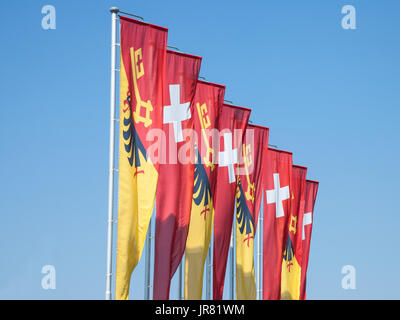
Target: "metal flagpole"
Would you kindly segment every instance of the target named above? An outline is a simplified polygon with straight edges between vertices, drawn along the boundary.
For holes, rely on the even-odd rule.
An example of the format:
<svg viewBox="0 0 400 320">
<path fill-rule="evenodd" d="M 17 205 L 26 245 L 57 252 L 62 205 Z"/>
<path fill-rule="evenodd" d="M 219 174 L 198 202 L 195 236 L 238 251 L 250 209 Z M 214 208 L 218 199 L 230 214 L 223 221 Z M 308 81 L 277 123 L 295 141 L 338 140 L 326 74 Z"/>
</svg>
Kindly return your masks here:
<svg viewBox="0 0 400 320">
<path fill-rule="evenodd" d="M 118 8 L 113 7 L 110 8 L 111 16 L 111 74 L 110 97 L 110 133 L 109 156 L 109 173 L 108 196 L 108 216 L 107 245 L 106 280 L 106 285 L 105 300 L 111 300 L 112 269 L 112 247 L 113 225 L 114 185 L 114 164 L 115 142 L 115 127 L 116 83 L 116 37 L 117 31 L 116 29 Z"/>
<path fill-rule="evenodd" d="M 181 262 L 179 266 L 178 275 L 179 279 L 178 286 L 178 300 L 183 300 L 182 295 L 182 274 L 183 276 L 182 259 Z"/>
<path fill-rule="evenodd" d="M 260 276 L 259 254 L 260 246 L 260 228 L 261 218 L 261 214 L 260 212 L 257 228 L 257 233 L 256 237 L 257 241 L 257 245 L 256 262 L 256 272 L 257 270 L 256 277 L 257 281 L 256 286 L 257 290 L 256 299 L 259 300 L 259 294 L 260 282 L 259 284 Z"/>
<path fill-rule="evenodd" d="M 233 224 L 232 227 L 231 239 L 230 243 L 231 259 L 231 300 L 234 300 L 234 262 L 235 264 L 234 246 L 233 242 L 234 238 L 233 236 L 235 224 Z"/>
<path fill-rule="evenodd" d="M 261 210 L 260 209 L 259 219 L 257 229 L 257 257 L 256 261 L 257 265 L 257 300 L 261 300 L 262 299 L 261 294 L 262 290 L 261 277 L 261 258 L 262 254 L 261 247 L 261 241 L 262 237 L 261 235 L 262 231 L 263 219 Z"/>
<path fill-rule="evenodd" d="M 151 289 L 150 282 L 150 273 L 151 253 L 152 225 L 152 217 L 149 222 L 148 230 L 147 235 L 146 259 L 145 264 L 145 300 L 150 300 L 150 287 Z"/>
<path fill-rule="evenodd" d="M 206 298 L 207 300 L 211 300 L 211 266 L 212 268 L 211 259 L 211 239 L 209 246 L 206 261 Z"/>
</svg>

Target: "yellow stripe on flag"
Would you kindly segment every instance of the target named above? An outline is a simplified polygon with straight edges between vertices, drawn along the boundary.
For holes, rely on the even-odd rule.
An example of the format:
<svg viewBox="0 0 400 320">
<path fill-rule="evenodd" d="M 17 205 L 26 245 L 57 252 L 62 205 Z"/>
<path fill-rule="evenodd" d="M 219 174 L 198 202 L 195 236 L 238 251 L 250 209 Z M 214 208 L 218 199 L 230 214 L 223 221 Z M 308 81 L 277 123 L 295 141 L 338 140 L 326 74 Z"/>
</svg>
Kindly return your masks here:
<svg viewBox="0 0 400 320">
<path fill-rule="evenodd" d="M 299 300 L 300 291 L 301 268 L 299 265 L 295 256 L 292 257 L 294 258 L 290 261 L 283 260 L 282 264 L 281 279 L 281 300 Z"/>
<path fill-rule="evenodd" d="M 192 200 L 192 206 L 190 222 L 185 252 L 185 279 L 184 296 L 185 300 L 202 300 L 202 287 L 204 270 L 204 266 L 211 238 L 213 223 L 213 217 L 214 211 L 211 197 L 207 206 L 204 205 L 204 200 L 198 205 Z M 197 179 L 201 179 L 198 176 Z"/>
<path fill-rule="evenodd" d="M 124 120 L 132 116 L 132 110 L 126 102 L 128 89 L 128 81 L 125 71 L 124 64 L 121 56 L 120 89 L 120 115 L 119 158 L 119 184 L 118 217 L 117 252 L 116 267 L 116 299 L 125 300 L 129 298 L 129 292 L 130 278 L 133 271 L 140 259 L 143 249 L 149 223 L 154 206 L 155 196 L 158 174 L 151 162 L 150 158 L 146 159 L 142 153 L 138 151 L 141 167 L 135 168 L 135 160 L 134 145 L 128 153 L 125 148 L 127 141 L 124 137 L 123 132 L 129 129 L 128 126 L 134 124 L 132 123 L 125 125 Z M 132 165 L 128 159 L 131 158 Z"/>
<path fill-rule="evenodd" d="M 240 225 L 237 219 L 235 219 L 236 223 L 236 292 L 238 300 L 256 300 L 256 286 L 254 266 L 254 225 L 252 225 L 251 233 L 246 234 L 246 232 L 240 233 Z M 237 187 L 237 195 L 236 199 L 237 203 L 237 208 L 239 205 L 238 201 L 240 197 L 241 188 Z M 238 209 L 236 214 L 239 214 Z"/>
</svg>

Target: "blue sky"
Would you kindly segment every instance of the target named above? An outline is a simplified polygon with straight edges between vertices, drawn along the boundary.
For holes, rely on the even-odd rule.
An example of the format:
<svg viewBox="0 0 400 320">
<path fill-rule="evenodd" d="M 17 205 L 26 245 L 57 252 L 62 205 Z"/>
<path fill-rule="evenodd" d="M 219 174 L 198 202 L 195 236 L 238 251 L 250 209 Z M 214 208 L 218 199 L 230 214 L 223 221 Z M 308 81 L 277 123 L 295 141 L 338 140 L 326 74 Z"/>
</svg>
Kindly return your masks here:
<svg viewBox="0 0 400 320">
<path fill-rule="evenodd" d="M 115 6 L 144 17 L 146 21 L 169 28 L 168 43 L 184 52 L 203 56 L 201 75 L 210 81 L 226 85 L 226 98 L 238 105 L 252 108 L 251 121 L 270 128 L 270 143 L 293 152 L 295 164 L 308 166 L 308 178 L 320 181 L 315 213 L 308 277 L 308 299 L 399 299 L 400 278 L 396 269 L 400 262 L 396 239 L 400 222 L 396 188 L 400 179 L 399 158 L 400 51 L 400 3 L 396 1 L 320 1 L 316 0 L 294 1 L 171 1 L 26 1 L 9 1 L 3 8 L 0 24 L 0 160 L 0 208 L 1 220 L 0 243 L 0 299 L 104 299 L 105 284 L 109 122 L 110 48 L 110 7 Z M 348 3 L 356 8 L 357 30 L 343 30 L 341 8 Z M 56 269 L 56 290 L 43 290 L 41 269 L 44 265 L 54 265 Z M 356 290 L 343 290 L 341 268 L 352 264 L 356 270 Z M 42 30 L 43 5 L 53 5 L 56 9 L 56 30 Z M 132 298 L 143 298 L 143 263 L 134 274 Z"/>
</svg>

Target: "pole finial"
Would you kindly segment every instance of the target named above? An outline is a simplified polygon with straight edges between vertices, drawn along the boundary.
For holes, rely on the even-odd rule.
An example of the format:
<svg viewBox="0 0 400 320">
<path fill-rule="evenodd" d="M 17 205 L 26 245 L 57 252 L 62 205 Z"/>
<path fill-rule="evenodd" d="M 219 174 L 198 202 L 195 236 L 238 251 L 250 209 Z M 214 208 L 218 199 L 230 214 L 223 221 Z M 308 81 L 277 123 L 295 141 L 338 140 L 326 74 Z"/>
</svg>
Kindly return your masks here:
<svg viewBox="0 0 400 320">
<path fill-rule="evenodd" d="M 120 10 L 116 7 L 111 7 L 110 10 L 111 13 L 118 13 L 119 11 Z"/>
</svg>

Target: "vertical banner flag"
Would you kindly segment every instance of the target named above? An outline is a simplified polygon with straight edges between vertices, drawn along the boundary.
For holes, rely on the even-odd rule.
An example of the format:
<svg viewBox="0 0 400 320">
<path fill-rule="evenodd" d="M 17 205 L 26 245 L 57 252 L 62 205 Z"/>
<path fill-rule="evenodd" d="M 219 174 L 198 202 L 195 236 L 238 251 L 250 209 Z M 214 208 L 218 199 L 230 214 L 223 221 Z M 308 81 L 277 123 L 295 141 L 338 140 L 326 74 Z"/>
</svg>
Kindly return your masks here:
<svg viewBox="0 0 400 320">
<path fill-rule="evenodd" d="M 305 199 L 305 203 L 303 213 L 302 228 L 301 233 L 302 237 L 302 241 L 303 257 L 301 267 L 301 276 L 300 297 L 301 301 L 306 299 L 306 275 L 308 266 L 311 236 L 315 203 L 318 189 L 319 183 L 315 181 L 307 180 L 306 182 Z"/>
<path fill-rule="evenodd" d="M 167 51 L 166 76 L 164 91 L 163 126 L 162 139 L 166 139 L 160 155 L 159 177 L 157 191 L 156 204 L 155 252 L 153 298 L 159 300 L 169 299 L 170 282 L 181 261 L 185 248 L 190 218 L 193 191 L 194 169 L 194 160 L 195 156 L 193 138 L 193 119 L 194 109 L 193 100 L 196 90 L 196 86 L 199 74 L 201 62 L 201 57 L 169 51 Z"/>
<path fill-rule="evenodd" d="M 268 144 L 269 132 L 268 128 L 248 124 L 246 131 L 245 138 L 242 147 L 243 165 L 239 168 L 236 191 L 236 285 L 237 299 L 242 300 L 256 300 L 256 286 L 254 268 L 254 241 L 262 195 L 263 178 L 265 169 L 266 155 L 268 148 Z"/>
<path fill-rule="evenodd" d="M 120 116 L 119 171 L 118 226 L 116 269 L 116 299 L 128 299 L 130 279 L 133 270 L 136 266 L 141 256 L 149 223 L 154 205 L 158 175 L 158 165 L 147 151 L 154 142 L 147 139 L 147 135 L 152 129 L 162 129 L 163 87 L 165 72 L 167 37 L 167 29 L 120 16 L 121 35 L 120 48 L 121 53 L 120 74 Z M 156 140 L 155 144 L 160 144 Z"/>
<path fill-rule="evenodd" d="M 284 248 L 287 236 L 287 226 L 289 218 L 291 203 L 291 186 L 292 164 L 292 153 L 280 150 L 268 149 L 266 167 L 264 173 L 264 201 L 263 208 L 264 221 L 263 236 L 263 300 L 280 300 L 281 296 L 281 270 Z"/>
<path fill-rule="evenodd" d="M 215 191 L 217 159 L 216 154 L 218 142 L 213 142 L 219 139 L 218 130 L 218 123 L 224 99 L 225 87 L 221 85 L 198 81 L 194 101 L 194 128 L 196 134 L 194 184 L 192 199 L 192 205 L 189 228 L 185 252 L 185 283 L 184 296 L 186 300 L 200 300 L 202 297 L 202 287 L 205 262 L 210 242 L 212 231 L 214 212 L 213 203 L 212 199 Z"/>
<path fill-rule="evenodd" d="M 304 200 L 307 168 L 294 165 L 292 168 L 292 173 L 291 206 L 288 227 L 288 232 L 281 270 L 281 300 L 299 300 L 300 294 L 301 262 L 302 263 L 302 220 L 302 213 L 304 209 Z"/>
<path fill-rule="evenodd" d="M 219 123 L 220 136 L 219 143 L 217 175 L 216 189 L 214 199 L 214 206 L 215 210 L 214 219 L 214 240 L 213 263 L 213 300 L 221 300 L 223 296 L 224 281 L 228 254 L 231 237 L 235 203 L 236 179 L 236 169 L 244 137 L 244 133 L 246 129 L 251 110 L 246 108 L 232 106 L 224 104 Z"/>
</svg>

